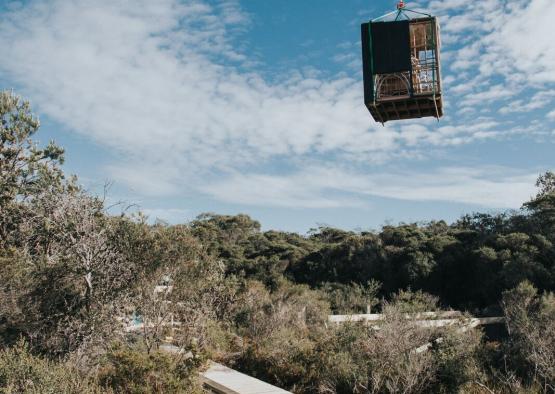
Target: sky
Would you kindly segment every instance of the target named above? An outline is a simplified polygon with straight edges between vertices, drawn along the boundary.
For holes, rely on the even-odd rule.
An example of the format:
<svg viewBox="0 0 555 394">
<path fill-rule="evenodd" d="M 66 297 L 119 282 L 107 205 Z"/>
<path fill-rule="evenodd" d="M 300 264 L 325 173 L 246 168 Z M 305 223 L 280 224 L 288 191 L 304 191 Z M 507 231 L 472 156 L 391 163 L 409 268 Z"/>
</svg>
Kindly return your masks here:
<svg viewBox="0 0 555 394">
<path fill-rule="evenodd" d="M 309 229 L 324 225 L 356 230 L 377 230 L 384 224 L 437 220 L 456 221 L 462 214 L 517 209 L 534 194 L 537 175 L 555 167 L 555 46 L 552 42 L 555 2 L 548 0 L 436 0 L 409 2 L 406 7 L 438 15 L 441 25 L 444 116 L 439 122 L 432 118 L 376 124 L 364 106 L 361 69 L 360 24 L 394 10 L 396 1 L 384 0 L 189 0 L 86 1 L 82 0 L 0 1 L 0 89 L 9 89 L 29 100 L 43 127 L 36 137 L 42 144 L 54 140 L 66 149 L 65 172 L 78 175 L 82 186 L 96 194 L 109 184 L 108 203 L 122 203 L 111 209 L 140 209 L 152 219 L 182 224 L 202 213 L 249 214 L 266 228 L 306 233 Z"/>
</svg>

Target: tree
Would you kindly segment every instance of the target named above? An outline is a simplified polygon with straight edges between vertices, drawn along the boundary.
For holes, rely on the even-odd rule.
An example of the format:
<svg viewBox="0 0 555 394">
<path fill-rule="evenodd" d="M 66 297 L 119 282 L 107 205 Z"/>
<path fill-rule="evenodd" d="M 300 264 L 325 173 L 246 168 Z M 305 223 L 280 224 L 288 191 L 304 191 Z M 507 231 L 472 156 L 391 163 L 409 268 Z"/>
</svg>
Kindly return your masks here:
<svg viewBox="0 0 555 394">
<path fill-rule="evenodd" d="M 63 174 L 59 166 L 63 161 L 63 149 L 51 142 L 44 148 L 38 148 L 31 138 L 38 130 L 40 125 L 39 121 L 31 112 L 29 103 L 7 91 L 1 91 L 0 96 L 0 247 L 5 246 L 9 240 L 13 240 L 12 233 L 16 225 L 18 215 L 14 215 L 14 211 L 18 209 L 17 202 L 26 200 L 27 198 L 44 190 L 62 186 Z"/>
<path fill-rule="evenodd" d="M 502 302 L 508 331 L 513 359 L 516 368 L 526 372 L 531 380 L 539 381 L 547 393 L 547 388 L 555 392 L 555 296 L 552 292 L 539 295 L 537 289 L 529 282 L 523 282 L 514 289 L 504 292 Z M 522 362 L 528 365 L 518 364 Z"/>
<path fill-rule="evenodd" d="M 542 232 L 548 232 L 552 236 L 552 231 L 555 224 L 555 172 L 548 171 L 538 177 L 536 184 L 539 190 L 536 196 L 530 201 L 524 204 L 524 208 L 530 210 L 540 224 Z"/>
<path fill-rule="evenodd" d="M 27 304 L 26 321 L 26 333 L 41 348 L 53 354 L 62 354 L 76 350 L 81 346 L 96 342 L 101 343 L 106 335 L 114 333 L 113 326 L 116 322 L 129 287 L 133 264 L 122 257 L 121 253 L 110 245 L 108 238 L 108 223 L 105 219 L 102 201 L 78 191 L 72 192 L 46 191 L 28 202 L 29 213 L 20 226 L 20 241 L 26 257 L 28 287 L 20 297 L 19 303 Z"/>
<path fill-rule="evenodd" d="M 536 186 L 540 189 L 536 197 L 536 198 L 544 196 L 555 193 L 555 173 L 551 171 L 547 171 L 547 172 L 539 176 L 536 182 Z"/>
</svg>

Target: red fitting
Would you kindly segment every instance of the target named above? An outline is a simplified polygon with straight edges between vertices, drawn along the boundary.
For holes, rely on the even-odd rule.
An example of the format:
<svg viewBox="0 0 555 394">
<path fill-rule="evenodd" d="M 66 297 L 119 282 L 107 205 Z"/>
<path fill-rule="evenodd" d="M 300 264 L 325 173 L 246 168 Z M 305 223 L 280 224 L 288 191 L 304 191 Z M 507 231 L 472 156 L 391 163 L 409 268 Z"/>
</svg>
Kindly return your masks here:
<svg viewBox="0 0 555 394">
<path fill-rule="evenodd" d="M 404 8 L 405 6 L 405 4 L 403 0 L 400 0 L 397 5 L 397 9 L 399 9 L 399 10 Z"/>
</svg>

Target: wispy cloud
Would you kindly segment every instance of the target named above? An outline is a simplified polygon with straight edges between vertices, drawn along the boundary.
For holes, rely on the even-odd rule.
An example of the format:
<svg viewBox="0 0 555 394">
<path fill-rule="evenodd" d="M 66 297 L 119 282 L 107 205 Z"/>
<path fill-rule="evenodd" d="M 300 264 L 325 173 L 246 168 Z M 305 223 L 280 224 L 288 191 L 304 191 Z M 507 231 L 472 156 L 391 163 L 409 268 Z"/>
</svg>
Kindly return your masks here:
<svg viewBox="0 0 555 394">
<path fill-rule="evenodd" d="M 534 94 L 527 100 L 518 100 L 511 102 L 506 106 L 500 109 L 500 113 L 507 114 L 521 112 L 523 113 L 532 111 L 538 109 L 544 108 L 552 102 L 555 97 L 555 91 L 551 90 L 547 91 L 541 91 Z"/>
<path fill-rule="evenodd" d="M 151 221 L 160 220 L 173 224 L 184 223 L 193 218 L 190 210 L 184 209 L 169 208 L 167 209 L 157 208 L 139 207 L 142 213 L 146 215 Z"/>
<path fill-rule="evenodd" d="M 491 101 L 502 100 L 513 96 L 527 86 L 542 90 L 553 89 L 548 84 L 555 82 L 555 49 L 551 41 L 551 22 L 555 16 L 555 4 L 547 0 L 516 0 L 501 3 L 496 0 L 485 0 L 476 2 L 445 0 L 434 0 L 429 2 L 430 11 L 440 14 L 446 32 L 453 44 L 459 44 L 452 59 L 451 69 L 459 72 L 459 80 L 464 83 L 468 80 L 467 75 L 460 73 L 463 69 L 474 77 L 474 89 L 463 100 L 468 101 L 487 100 Z M 492 87 L 488 86 L 487 81 L 494 77 L 501 78 L 502 83 Z M 464 90 L 459 86 L 460 93 Z M 482 82 L 481 86 L 476 82 Z"/>
<path fill-rule="evenodd" d="M 368 205 L 368 196 L 417 201 L 440 201 L 470 204 L 498 208 L 518 208 L 534 194 L 534 183 L 537 173 L 526 173 L 508 168 L 487 166 L 479 168 L 453 167 L 442 168 L 428 172 L 424 171 L 385 172 L 377 174 L 366 174 L 339 167 L 311 167 L 286 175 L 248 174 L 234 174 L 220 181 L 208 184 L 202 189 L 212 197 L 233 203 L 248 205 L 264 205 L 309 208 L 344 207 L 357 207 Z"/>
</svg>

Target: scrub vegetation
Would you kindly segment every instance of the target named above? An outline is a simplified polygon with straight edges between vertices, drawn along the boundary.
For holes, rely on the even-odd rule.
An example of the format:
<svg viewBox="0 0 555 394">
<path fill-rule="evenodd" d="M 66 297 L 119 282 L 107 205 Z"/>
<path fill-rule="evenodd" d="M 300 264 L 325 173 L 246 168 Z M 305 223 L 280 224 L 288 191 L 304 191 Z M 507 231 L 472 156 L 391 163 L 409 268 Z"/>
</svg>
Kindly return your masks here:
<svg viewBox="0 0 555 394">
<path fill-rule="evenodd" d="M 67 177 L 62 170 L 64 150 L 52 143 L 40 148 L 32 140 L 40 125 L 28 103 L 6 91 L 0 94 L 0 393 L 201 393 L 198 375 L 211 359 L 297 393 L 546 393 L 555 391 L 555 181 L 555 174 L 548 172 L 538 177 L 538 194 L 515 213 L 466 215 L 453 224 L 439 222 L 388 225 L 376 231 L 356 232 L 320 227 L 305 235 L 275 231 L 261 231 L 260 224 L 246 215 L 228 216 L 207 213 L 184 225 L 152 224 L 141 214 L 108 215 L 104 201 L 82 189 L 74 177 Z M 454 309 L 476 316 L 506 316 L 504 335 L 486 335 L 480 328 L 463 332 L 452 327 L 423 328 L 404 317 L 406 313 Z M 379 330 L 355 323 L 335 325 L 326 321 L 329 314 L 366 313 L 368 309 L 385 314 Z M 166 351 L 170 342 L 178 352 Z M 415 350 L 430 343 L 428 351 Z M 138 331 L 129 328 L 142 323 Z"/>
</svg>

